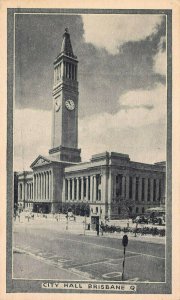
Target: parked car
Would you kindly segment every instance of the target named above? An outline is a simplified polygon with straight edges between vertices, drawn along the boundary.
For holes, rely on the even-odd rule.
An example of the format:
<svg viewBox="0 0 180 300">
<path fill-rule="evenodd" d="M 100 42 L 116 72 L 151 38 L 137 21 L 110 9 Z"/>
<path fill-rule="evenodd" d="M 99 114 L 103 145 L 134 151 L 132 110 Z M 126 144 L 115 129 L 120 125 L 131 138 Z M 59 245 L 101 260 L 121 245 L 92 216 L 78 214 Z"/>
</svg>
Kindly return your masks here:
<svg viewBox="0 0 180 300">
<path fill-rule="evenodd" d="M 165 225 L 165 217 L 161 216 L 157 216 L 153 218 L 152 221 L 153 224 L 164 225 Z"/>
<path fill-rule="evenodd" d="M 136 216 L 138 217 L 134 217 L 136 218 L 132 220 L 134 224 L 135 223 L 144 224 L 148 224 L 148 218 L 144 216 Z"/>
</svg>

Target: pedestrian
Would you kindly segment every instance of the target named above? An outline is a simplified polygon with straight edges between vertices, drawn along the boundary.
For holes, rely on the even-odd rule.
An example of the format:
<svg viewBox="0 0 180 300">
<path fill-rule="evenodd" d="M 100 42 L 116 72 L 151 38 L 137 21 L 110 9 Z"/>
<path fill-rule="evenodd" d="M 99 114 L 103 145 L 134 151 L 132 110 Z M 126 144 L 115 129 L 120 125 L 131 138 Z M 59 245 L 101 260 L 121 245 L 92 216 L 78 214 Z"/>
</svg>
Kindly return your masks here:
<svg viewBox="0 0 180 300">
<path fill-rule="evenodd" d="M 96 223 L 96 226 L 97 236 L 99 236 L 99 223 Z"/>
<path fill-rule="evenodd" d="M 20 209 L 17 213 L 17 216 L 20 223 Z"/>
<path fill-rule="evenodd" d="M 103 222 L 101 220 L 100 231 L 101 229 L 101 234 L 103 237 L 104 226 Z"/>
</svg>

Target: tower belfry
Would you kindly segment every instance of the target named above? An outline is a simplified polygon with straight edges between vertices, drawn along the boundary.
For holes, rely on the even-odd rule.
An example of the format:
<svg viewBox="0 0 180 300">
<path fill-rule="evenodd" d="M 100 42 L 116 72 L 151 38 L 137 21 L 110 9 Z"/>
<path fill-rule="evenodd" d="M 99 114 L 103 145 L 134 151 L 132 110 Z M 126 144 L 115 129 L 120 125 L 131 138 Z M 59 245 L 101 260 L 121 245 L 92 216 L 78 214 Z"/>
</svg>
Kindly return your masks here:
<svg viewBox="0 0 180 300">
<path fill-rule="evenodd" d="M 60 54 L 56 58 L 54 62 L 54 80 L 53 89 L 52 124 L 52 128 L 51 149 L 49 150 L 49 154 L 54 156 L 62 161 L 75 162 L 81 162 L 80 154 L 81 150 L 78 147 L 78 88 L 77 73 L 78 61 L 76 56 L 74 55 L 69 33 L 67 27 L 63 35 L 63 39 Z"/>
</svg>

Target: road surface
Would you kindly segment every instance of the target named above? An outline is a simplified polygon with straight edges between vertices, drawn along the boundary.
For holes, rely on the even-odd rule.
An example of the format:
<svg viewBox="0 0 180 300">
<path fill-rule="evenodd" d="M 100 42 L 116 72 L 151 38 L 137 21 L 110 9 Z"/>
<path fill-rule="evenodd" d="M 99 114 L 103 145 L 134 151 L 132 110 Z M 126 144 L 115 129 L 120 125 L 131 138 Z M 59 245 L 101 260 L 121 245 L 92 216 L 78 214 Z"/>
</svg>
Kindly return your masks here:
<svg viewBox="0 0 180 300">
<path fill-rule="evenodd" d="M 105 237 L 93 235 L 83 235 L 83 229 L 78 232 L 78 224 L 71 222 L 68 226 L 68 230 L 66 230 L 67 225 L 65 221 L 43 220 L 43 222 L 33 221 L 15 222 L 13 242 L 14 249 L 13 254 L 13 278 L 36 279 L 83 280 L 120 281 L 122 277 L 123 248 L 121 239 Z M 126 249 L 125 276 L 125 280 L 137 282 L 165 282 L 165 245 L 134 240 L 129 237 L 129 243 Z"/>
</svg>

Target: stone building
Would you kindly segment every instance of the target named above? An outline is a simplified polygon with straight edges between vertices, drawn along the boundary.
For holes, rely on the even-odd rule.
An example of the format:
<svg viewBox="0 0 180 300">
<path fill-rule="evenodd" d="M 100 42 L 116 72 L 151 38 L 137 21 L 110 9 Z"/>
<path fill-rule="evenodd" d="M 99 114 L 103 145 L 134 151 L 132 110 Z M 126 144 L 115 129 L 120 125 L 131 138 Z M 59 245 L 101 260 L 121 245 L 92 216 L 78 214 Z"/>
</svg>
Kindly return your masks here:
<svg viewBox="0 0 180 300">
<path fill-rule="evenodd" d="M 29 171 L 18 172 L 18 206 L 23 209 L 23 208 L 27 208 L 27 207 L 32 209 L 33 207 L 33 202 L 34 198 L 33 191 L 34 191 L 33 184 L 33 172 Z"/>
<path fill-rule="evenodd" d="M 90 214 L 92 216 L 98 216 L 102 218 L 120 218 L 130 215 L 135 215 L 144 213 L 147 208 L 161 205 L 165 203 L 165 162 L 151 164 L 147 164 L 131 161 L 129 155 L 112 152 L 106 152 L 94 155 L 89 162 L 81 162 L 81 150 L 78 146 L 78 61 L 73 51 L 68 31 L 66 28 L 63 38 L 61 51 L 54 61 L 54 78 L 52 108 L 52 129 L 51 148 L 48 156 L 39 155 L 31 165 L 33 172 L 24 172 L 19 174 L 18 191 L 19 189 L 18 202 L 25 207 L 31 207 L 34 211 L 53 212 L 72 210 L 75 214 L 81 212 Z"/>
</svg>

